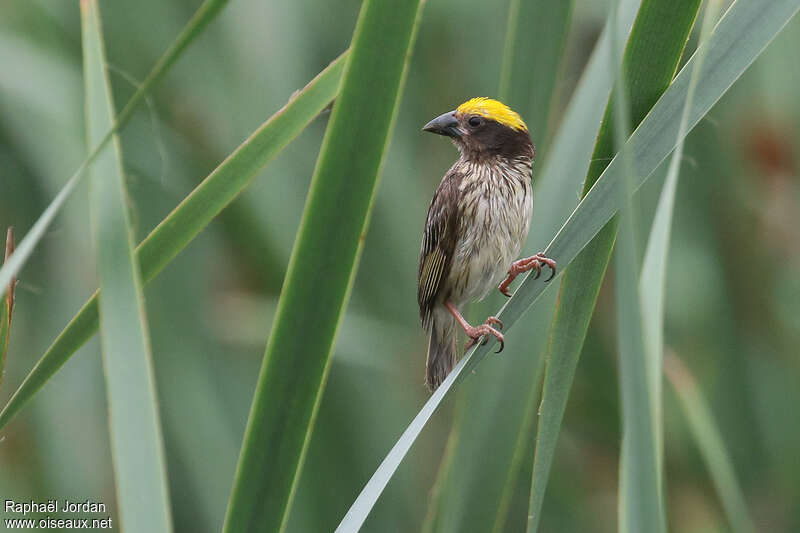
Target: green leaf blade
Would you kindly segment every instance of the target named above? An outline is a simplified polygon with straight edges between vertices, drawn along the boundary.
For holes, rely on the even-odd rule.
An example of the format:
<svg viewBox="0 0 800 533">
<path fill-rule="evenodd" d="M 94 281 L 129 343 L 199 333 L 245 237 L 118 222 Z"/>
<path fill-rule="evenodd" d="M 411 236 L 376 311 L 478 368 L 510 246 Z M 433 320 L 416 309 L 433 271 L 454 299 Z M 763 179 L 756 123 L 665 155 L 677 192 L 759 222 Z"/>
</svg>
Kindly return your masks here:
<svg viewBox="0 0 800 533">
<path fill-rule="evenodd" d="M 625 533 L 644 531 L 666 531 L 666 526 L 661 487 L 658 470 L 658 452 L 652 408 L 652 391 L 647 377 L 641 309 L 636 288 L 638 278 L 632 205 L 620 209 L 619 235 L 615 259 L 615 292 L 619 349 L 620 383 L 623 434 L 620 454 L 619 505 L 618 532 Z"/>
<path fill-rule="evenodd" d="M 342 83 L 320 153 L 268 343 L 251 409 L 224 527 L 225 532 L 282 530 L 285 524 L 329 366 L 332 346 L 350 291 L 380 171 L 416 31 L 421 2 L 413 0 L 391 3 L 367 0 L 362 5 Z"/>
<path fill-rule="evenodd" d="M 618 218 L 619 235 L 615 255 L 615 298 L 619 360 L 619 383 L 622 417 L 622 440 L 620 448 L 618 501 L 618 532 L 625 533 L 643 531 L 666 532 L 666 521 L 659 467 L 659 451 L 662 447 L 656 441 L 656 425 L 660 425 L 654 407 L 657 401 L 654 397 L 656 391 L 648 377 L 641 309 L 638 289 L 639 273 L 631 183 L 633 179 L 628 150 L 625 146 L 630 122 L 628 95 L 625 73 L 620 69 L 617 74 L 616 99 L 613 103 L 613 141 L 623 165 L 622 178 L 617 187 L 620 206 Z M 686 33 L 691 30 L 692 20 Z"/>
<path fill-rule="evenodd" d="M 91 193 L 92 223 L 95 239 L 98 269 L 103 296 L 100 302 L 102 321 L 101 333 L 109 409 L 111 444 L 121 525 L 127 531 L 171 532 L 172 528 L 164 453 L 158 412 L 147 325 L 144 310 L 140 274 L 135 261 L 121 157 L 119 139 L 114 135 L 109 148 L 100 152 L 90 169 L 92 176 Z M 107 75 L 105 55 L 98 8 L 96 0 L 83 0 L 81 4 L 87 115 L 88 145 L 93 149 L 102 139 L 100 132 L 107 131 L 113 125 L 114 107 Z"/>
<path fill-rule="evenodd" d="M 664 184 L 658 202 L 647 244 L 638 285 L 642 320 L 644 351 L 648 384 L 657 450 L 657 463 L 659 482 L 663 485 L 663 358 L 664 305 L 669 243 L 671 231 L 672 217 L 687 127 L 687 122 L 706 48 L 702 46 L 707 41 L 716 20 L 720 2 L 716 0 L 710 0 L 706 5 L 700 36 L 700 47 L 694 61 L 685 101 L 682 112 L 677 145 L 672 154 Z"/>
<path fill-rule="evenodd" d="M 607 266 L 616 235 L 616 225 L 611 224 L 599 232 L 588 246 L 582 250 L 565 275 L 560 288 L 560 299 L 550 335 L 550 349 L 545 380 L 545 393 L 541 408 L 542 418 L 537 437 L 537 448 L 535 452 L 528 532 L 534 532 L 538 528 L 546 487 L 569 391 L 594 307 Z M 630 117 L 624 120 L 640 122 L 669 84 L 674 74 L 697 12 L 699 1 L 690 0 L 679 7 L 645 0 L 638 14 L 624 53 L 623 68 L 625 79 L 624 99 L 630 107 Z M 615 131 L 620 128 L 614 128 L 615 99 L 611 98 L 608 104 L 584 185 L 585 196 L 614 156 Z M 606 201 L 619 204 L 610 194 Z M 656 514 L 660 513 L 658 499 L 655 504 Z"/>
<path fill-rule="evenodd" d="M 347 51 L 325 69 L 279 111 L 271 117 L 209 175 L 159 224 L 136 249 L 143 282 L 149 282 L 204 228 L 251 183 L 256 173 L 270 161 L 314 119 L 334 98 L 338 90 Z M 97 291 L 80 309 L 33 368 L 0 413 L 0 428 L 4 427 L 13 417 L 98 329 Z"/>
</svg>

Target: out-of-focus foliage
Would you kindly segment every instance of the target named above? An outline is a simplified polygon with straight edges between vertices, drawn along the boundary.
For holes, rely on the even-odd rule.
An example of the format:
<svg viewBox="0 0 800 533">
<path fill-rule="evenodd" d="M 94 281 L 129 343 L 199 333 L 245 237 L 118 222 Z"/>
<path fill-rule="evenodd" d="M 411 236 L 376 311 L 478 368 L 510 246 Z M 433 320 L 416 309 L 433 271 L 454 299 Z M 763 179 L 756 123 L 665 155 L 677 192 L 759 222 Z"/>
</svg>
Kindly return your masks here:
<svg viewBox="0 0 800 533">
<path fill-rule="evenodd" d="M 154 533 L 172 533 L 172 524 L 164 449 L 154 381 L 152 358 L 140 271 L 135 258 L 121 148 L 118 135 L 114 133 L 107 149 L 102 150 L 90 167 L 90 201 L 92 234 L 102 295 L 99 312 L 101 319 L 100 334 L 107 395 L 110 438 L 120 529 L 127 531 L 150 531 Z M 98 150 L 106 131 L 111 130 L 116 119 L 105 53 L 100 9 L 96 0 L 83 0 L 80 5 L 81 12 L 87 143 L 89 151 Z"/>
<path fill-rule="evenodd" d="M 800 102 L 798 98 L 800 21 L 795 19 L 687 138 L 676 203 L 665 303 L 666 343 L 683 357 L 710 407 L 758 530 L 781 532 L 800 530 L 800 465 L 796 460 L 800 431 L 794 407 L 800 402 L 800 275 Z M 508 4 L 470 0 L 427 1 L 349 307 L 342 325 L 287 531 L 331 531 L 393 442 L 427 397 L 422 381 L 426 340 L 418 324 L 415 296 L 416 265 L 425 213 L 435 186 L 457 153 L 446 142 L 418 132 L 424 122 L 475 95 L 494 96 L 500 74 Z M 255 183 L 145 289 L 176 531 L 219 532 L 265 342 L 327 118 L 324 114 L 258 176 Z M 361 2 L 234 0 L 156 88 L 149 107 L 139 110 L 121 136 L 137 242 L 254 129 L 348 46 Z M 0 229 L 13 224 L 22 236 L 85 156 L 79 12 L 76 3 L 13 0 L 0 7 Z M 0 494 L 19 500 L 57 498 L 102 500 L 116 512 L 99 346 L 95 339 L 79 351 L 0 435 Z M 569 401 L 544 506 L 541 531 L 615 531 L 619 443 L 616 339 L 611 284 L 602 288 Z M 85 186 L 79 186 L 20 275 L 0 405 L 95 288 Z M 106 47 L 116 102 L 125 102 L 135 89 L 126 79 L 143 77 L 195 10 L 200 2 L 103 2 Z M 729 525 L 675 397 L 665 395 L 666 520 L 673 531 L 727 531 Z M 455 406 L 453 400 L 435 417 L 366 522 L 364 531 L 415 531 L 421 526 Z M 576 0 L 549 123 L 557 125 L 603 22 L 607 4 Z M 641 190 L 638 219 L 649 225 L 662 181 L 654 178 Z M 522 474 L 510 500 L 509 516 L 526 515 L 530 475 Z M 469 379 L 489 379 L 491 357 Z M 526 346 L 509 344 L 505 351 L 523 354 Z M 495 293 L 489 303 L 497 308 L 503 299 Z"/>
</svg>

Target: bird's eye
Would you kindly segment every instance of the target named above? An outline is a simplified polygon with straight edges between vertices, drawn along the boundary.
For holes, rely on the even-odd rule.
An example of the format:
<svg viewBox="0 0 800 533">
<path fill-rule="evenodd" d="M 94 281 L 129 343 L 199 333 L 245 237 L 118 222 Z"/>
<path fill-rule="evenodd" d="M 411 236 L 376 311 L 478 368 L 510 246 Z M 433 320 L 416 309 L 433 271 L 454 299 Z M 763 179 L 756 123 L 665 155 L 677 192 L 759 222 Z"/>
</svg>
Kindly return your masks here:
<svg viewBox="0 0 800 533">
<path fill-rule="evenodd" d="M 469 117 L 468 123 L 470 126 L 474 128 L 480 126 L 482 123 L 481 117 L 474 116 L 470 118 Z"/>
</svg>

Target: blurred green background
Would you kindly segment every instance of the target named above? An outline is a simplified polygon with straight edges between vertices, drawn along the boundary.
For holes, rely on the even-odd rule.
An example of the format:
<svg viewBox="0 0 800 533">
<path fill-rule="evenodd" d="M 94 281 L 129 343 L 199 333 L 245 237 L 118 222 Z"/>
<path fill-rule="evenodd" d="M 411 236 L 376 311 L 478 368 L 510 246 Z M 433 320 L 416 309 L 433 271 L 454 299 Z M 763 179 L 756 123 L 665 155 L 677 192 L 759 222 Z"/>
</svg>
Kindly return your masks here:
<svg viewBox="0 0 800 533">
<path fill-rule="evenodd" d="M 800 531 L 800 250 L 800 61 L 800 20 L 793 20 L 688 138 L 677 199 L 666 300 L 666 343 L 686 362 L 709 401 L 760 532 Z M 332 366 L 289 525 L 289 531 L 332 531 L 364 483 L 427 397 L 423 381 L 426 340 L 418 322 L 415 288 L 419 245 L 429 198 L 457 152 L 447 142 L 419 132 L 424 122 L 475 95 L 496 96 L 508 11 L 507 1 L 429 0 L 426 4 L 352 297 L 335 348 Z M 220 531 L 257 374 L 327 117 L 324 113 L 256 178 L 255 182 L 145 289 L 176 531 Z M 234 0 L 191 47 L 121 134 L 137 243 L 237 145 L 348 46 L 360 5 L 357 0 L 273 2 Z M 0 230 L 13 224 L 22 237 L 85 156 L 80 29 L 78 2 L 11 0 L 0 5 Z M 96 338 L 74 357 L 0 435 L 0 499 L 95 499 L 115 507 L 101 359 Z M 600 297 L 571 395 L 545 503 L 542 531 L 616 531 L 619 438 L 616 340 L 611 272 Z M 96 285 L 85 182 L 70 200 L 21 274 L 0 403 L 5 401 Z M 142 78 L 196 9 L 200 2 L 100 2 L 116 103 L 124 103 L 136 89 L 130 80 Z M 420 530 L 457 404 L 475 382 L 494 378 L 491 357 L 435 417 L 366 522 L 364 531 L 399 532 Z M 665 387 L 665 444 L 668 522 L 675 532 L 729 531 L 719 501 L 670 386 Z M 602 26 L 610 2 L 576 0 L 550 119 L 552 133 Z M 529 472 L 523 472 L 511 505 L 507 531 L 516 531 L 527 512 Z M 651 218 L 662 181 L 654 178 L 639 195 L 642 220 Z M 511 334 L 503 358 L 525 358 L 527 348 Z M 491 462 L 491 449 L 471 460 Z M 489 306 L 499 307 L 503 297 L 493 294 Z M 463 486 L 465 496 L 481 489 Z"/>
</svg>

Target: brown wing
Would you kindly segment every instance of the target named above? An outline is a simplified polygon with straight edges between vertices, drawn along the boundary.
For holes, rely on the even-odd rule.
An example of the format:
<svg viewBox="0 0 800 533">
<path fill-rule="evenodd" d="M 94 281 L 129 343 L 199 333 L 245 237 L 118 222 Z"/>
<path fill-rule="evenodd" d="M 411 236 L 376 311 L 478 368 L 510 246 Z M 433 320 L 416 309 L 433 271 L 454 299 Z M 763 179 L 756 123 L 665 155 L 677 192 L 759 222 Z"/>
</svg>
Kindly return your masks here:
<svg viewBox="0 0 800 533">
<path fill-rule="evenodd" d="M 418 279 L 418 300 L 423 327 L 428 329 L 430 325 L 431 312 L 451 268 L 452 257 L 455 249 L 458 206 L 458 185 L 461 180 L 461 174 L 450 170 L 440 184 L 430 204 L 424 231 L 420 257 Z"/>
</svg>

